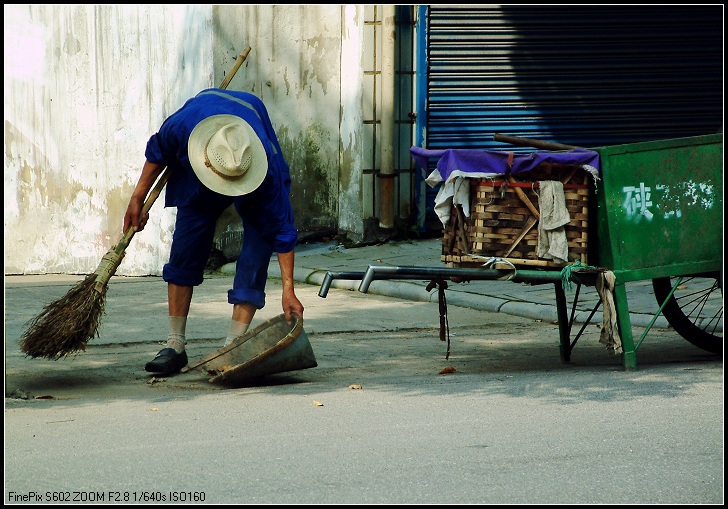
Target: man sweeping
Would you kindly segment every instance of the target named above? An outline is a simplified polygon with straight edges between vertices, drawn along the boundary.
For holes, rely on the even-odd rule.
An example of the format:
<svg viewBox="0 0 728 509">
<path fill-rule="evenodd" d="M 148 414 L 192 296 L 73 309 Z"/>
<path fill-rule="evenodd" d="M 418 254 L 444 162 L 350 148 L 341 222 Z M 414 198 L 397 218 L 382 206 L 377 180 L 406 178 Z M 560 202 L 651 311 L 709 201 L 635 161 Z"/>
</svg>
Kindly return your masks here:
<svg viewBox="0 0 728 509">
<path fill-rule="evenodd" d="M 167 375 L 177 373 L 187 364 L 185 330 L 194 288 L 202 283 L 205 266 L 211 251 L 217 219 L 232 203 L 243 222 L 243 244 L 237 260 L 233 288 L 228 291 L 228 302 L 234 306 L 225 346 L 247 331 L 255 312 L 264 306 L 268 266 L 273 252 L 277 254 L 282 280 L 282 306 L 286 319 L 291 323 L 293 313 L 303 319 L 304 308 L 294 292 L 294 250 L 298 237 L 289 196 L 291 182 L 288 165 L 283 156 L 274 130 L 263 102 L 251 93 L 211 88 L 200 92 L 164 121 L 157 133 L 150 137 L 145 150 L 146 160 L 124 217 L 124 232 L 132 225 L 139 231 L 143 229 L 150 215 L 141 213 L 145 197 L 165 167 L 172 168 L 165 195 L 165 206 L 178 207 L 169 260 L 163 267 L 163 278 L 168 284 L 169 332 L 166 345 L 145 367 L 145 371 Z"/>
</svg>

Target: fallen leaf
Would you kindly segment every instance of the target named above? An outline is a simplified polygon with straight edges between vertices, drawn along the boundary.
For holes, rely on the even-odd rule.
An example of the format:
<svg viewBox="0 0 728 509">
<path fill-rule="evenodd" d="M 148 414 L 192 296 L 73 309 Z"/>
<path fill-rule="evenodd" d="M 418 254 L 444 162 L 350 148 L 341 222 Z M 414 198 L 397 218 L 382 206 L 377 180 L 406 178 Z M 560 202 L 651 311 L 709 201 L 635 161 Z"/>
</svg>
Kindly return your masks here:
<svg viewBox="0 0 728 509">
<path fill-rule="evenodd" d="M 150 408 L 150 411 L 158 411 L 158 408 L 157 407 L 154 407 Z"/>
<path fill-rule="evenodd" d="M 325 406 L 320 401 L 316 400 L 314 400 L 313 403 L 314 406 Z"/>
<path fill-rule="evenodd" d="M 348 387 L 351 389 L 358 389 L 356 390 L 362 389 L 362 386 L 359 384 L 352 384 Z"/>
<path fill-rule="evenodd" d="M 448 366 L 440 371 L 439 374 L 444 374 L 453 373 L 457 370 L 454 367 L 450 366 Z"/>
</svg>

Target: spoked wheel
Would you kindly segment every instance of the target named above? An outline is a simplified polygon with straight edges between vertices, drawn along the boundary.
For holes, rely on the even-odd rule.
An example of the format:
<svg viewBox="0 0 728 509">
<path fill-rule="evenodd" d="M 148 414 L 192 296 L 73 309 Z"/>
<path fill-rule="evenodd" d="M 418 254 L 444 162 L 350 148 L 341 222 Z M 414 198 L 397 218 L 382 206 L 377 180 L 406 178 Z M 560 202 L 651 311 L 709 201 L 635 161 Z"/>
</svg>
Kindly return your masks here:
<svg viewBox="0 0 728 509">
<path fill-rule="evenodd" d="M 722 354 L 723 350 L 723 310 L 722 287 L 722 272 L 692 276 L 683 276 L 678 287 L 663 308 L 663 314 L 672 327 L 684 338 L 694 345 L 709 352 Z M 659 305 L 665 302 L 673 286 L 679 278 L 674 276 L 652 279 L 654 293 Z"/>
</svg>

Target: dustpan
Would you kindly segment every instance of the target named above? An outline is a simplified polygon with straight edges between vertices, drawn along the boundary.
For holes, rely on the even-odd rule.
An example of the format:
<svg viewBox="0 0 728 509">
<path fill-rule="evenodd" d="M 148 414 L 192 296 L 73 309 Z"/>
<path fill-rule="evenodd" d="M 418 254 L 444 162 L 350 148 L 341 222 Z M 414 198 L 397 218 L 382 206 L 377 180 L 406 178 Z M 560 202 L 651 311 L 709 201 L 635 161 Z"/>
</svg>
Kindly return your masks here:
<svg viewBox="0 0 728 509">
<path fill-rule="evenodd" d="M 229 384 L 267 375 L 316 367 L 317 363 L 307 335 L 303 329 L 301 318 L 293 314 L 294 325 L 287 323 L 284 313 L 261 324 L 243 335 L 230 344 L 217 350 L 204 358 L 186 367 L 183 372 L 199 369 L 204 370 L 213 377 L 208 380 L 213 383 L 224 383 Z"/>
</svg>

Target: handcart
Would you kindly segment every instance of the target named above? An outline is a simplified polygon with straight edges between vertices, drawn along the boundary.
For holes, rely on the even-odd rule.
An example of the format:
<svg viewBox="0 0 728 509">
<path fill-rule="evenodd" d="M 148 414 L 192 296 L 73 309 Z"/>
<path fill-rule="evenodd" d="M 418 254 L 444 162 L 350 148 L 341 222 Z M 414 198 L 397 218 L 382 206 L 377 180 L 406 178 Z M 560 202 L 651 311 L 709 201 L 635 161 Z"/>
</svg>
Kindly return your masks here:
<svg viewBox="0 0 728 509">
<path fill-rule="evenodd" d="M 420 267 L 369 266 L 365 272 L 327 272 L 318 295 L 324 298 L 334 279 L 362 280 L 358 290 L 366 293 L 372 281 L 379 279 L 407 279 L 431 281 L 427 289 L 440 288 L 441 315 L 447 281 L 458 283 L 474 280 L 499 280 L 554 285 L 562 361 L 569 362 L 572 349 L 601 305 L 604 313 L 602 334 L 611 336 L 603 342 L 622 355 L 624 369 L 636 369 L 636 351 L 661 313 L 676 331 L 695 346 L 715 354 L 723 351 L 722 249 L 723 243 L 723 159 L 722 134 L 708 135 L 586 149 L 496 134 L 496 141 L 547 150 L 517 155 L 508 151 L 428 151 L 412 147 L 412 156 L 422 164 L 424 157 L 436 157 L 438 171 L 443 182 L 469 186 L 469 195 L 456 187 L 443 195 L 449 198 L 438 205 L 448 219 L 443 231 L 442 266 Z M 545 256 L 541 246 L 546 236 L 542 224 L 546 222 L 543 203 L 539 211 L 539 185 L 546 189 L 549 180 L 561 182 L 570 220 L 564 227 L 568 258 Z M 637 342 L 633 336 L 625 283 L 651 280 L 659 309 Z M 596 287 L 601 298 L 572 340 L 575 311 L 582 286 Z M 576 287 L 570 315 L 564 289 Z"/>
</svg>

